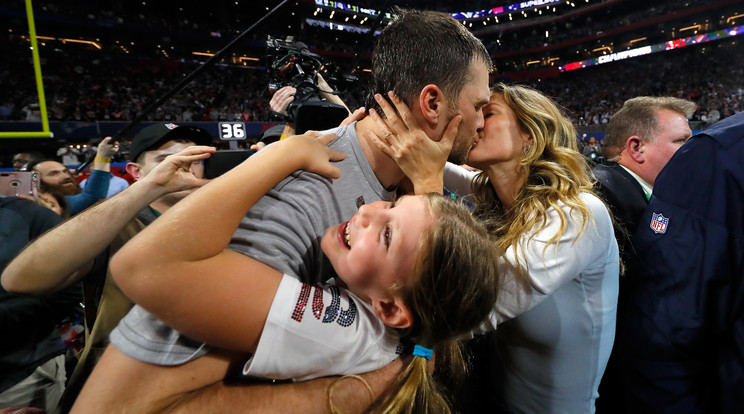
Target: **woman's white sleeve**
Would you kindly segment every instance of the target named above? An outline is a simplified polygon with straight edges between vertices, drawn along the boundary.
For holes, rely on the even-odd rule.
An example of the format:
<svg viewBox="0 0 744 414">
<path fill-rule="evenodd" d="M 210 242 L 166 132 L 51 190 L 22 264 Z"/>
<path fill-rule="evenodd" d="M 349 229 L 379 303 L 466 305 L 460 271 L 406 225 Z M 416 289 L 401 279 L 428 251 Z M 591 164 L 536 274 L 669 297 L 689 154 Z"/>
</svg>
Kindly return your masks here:
<svg viewBox="0 0 744 414">
<path fill-rule="evenodd" d="M 477 174 L 477 173 L 468 170 L 455 164 L 447 162 L 445 166 L 443 181 L 444 179 L 444 188 L 453 193 L 461 197 L 472 194 L 472 184 Z"/>
</svg>

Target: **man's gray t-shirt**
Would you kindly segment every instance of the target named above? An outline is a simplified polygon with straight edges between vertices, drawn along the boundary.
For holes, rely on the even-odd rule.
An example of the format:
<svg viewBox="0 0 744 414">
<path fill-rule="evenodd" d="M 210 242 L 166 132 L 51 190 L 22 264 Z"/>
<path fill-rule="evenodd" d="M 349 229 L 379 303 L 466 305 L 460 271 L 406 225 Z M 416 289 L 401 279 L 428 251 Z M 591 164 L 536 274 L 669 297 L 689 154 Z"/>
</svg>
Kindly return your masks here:
<svg viewBox="0 0 744 414">
<path fill-rule="evenodd" d="M 346 159 L 335 164 L 341 171 L 341 178 L 331 181 L 313 173 L 298 171 L 281 182 L 260 199 L 243 219 L 230 244 L 229 248 L 254 258 L 285 274 L 293 276 L 306 283 L 321 283 L 334 275 L 333 269 L 321 250 L 320 243 L 321 238 L 327 228 L 350 219 L 361 205 L 379 200 L 392 200 L 396 194 L 384 189 L 375 176 L 357 138 L 354 124 L 333 130 L 339 137 L 328 145 L 332 149 L 347 154 Z M 139 306 L 135 306 L 111 334 L 111 342 L 122 352 L 140 361 L 162 365 L 177 365 L 206 354 L 208 348 L 203 344 L 184 336 L 162 323 Z M 246 180 L 262 178 L 246 176 Z"/>
</svg>

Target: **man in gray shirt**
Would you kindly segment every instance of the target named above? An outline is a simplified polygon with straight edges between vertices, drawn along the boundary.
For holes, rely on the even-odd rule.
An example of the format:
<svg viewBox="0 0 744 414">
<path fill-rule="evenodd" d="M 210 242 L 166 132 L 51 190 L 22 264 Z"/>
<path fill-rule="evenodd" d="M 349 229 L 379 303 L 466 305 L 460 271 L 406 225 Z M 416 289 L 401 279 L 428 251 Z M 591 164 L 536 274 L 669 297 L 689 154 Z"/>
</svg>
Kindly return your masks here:
<svg viewBox="0 0 744 414">
<path fill-rule="evenodd" d="M 240 403 L 242 408 L 273 409 L 279 412 L 291 412 L 296 403 L 302 403 L 302 412 L 326 412 L 328 381 L 319 380 L 249 393 L 248 387 L 228 387 L 221 381 L 233 365 L 245 362 L 246 356 L 214 350 L 183 336 L 161 323 L 139 307 L 135 307 L 112 335 L 112 343 L 74 407 L 81 412 L 98 412 L 114 406 L 140 411 L 156 411 L 165 407 L 190 412 Z M 313 283 L 327 280 L 333 272 L 320 250 L 319 240 L 327 227 L 349 219 L 360 205 L 378 200 L 391 200 L 398 185 L 405 177 L 395 161 L 376 148 L 368 137 L 370 132 L 384 138 L 390 131 L 369 117 L 336 131 L 338 138 L 328 147 L 347 154 L 347 158 L 338 165 L 342 178 L 331 181 L 307 172 L 297 172 L 283 181 L 260 200 L 243 220 L 233 239 L 230 248 L 248 255 L 304 282 Z M 482 107 L 489 101 L 488 74 L 491 64 L 487 51 L 477 39 L 452 18 L 443 13 L 406 11 L 378 37 L 373 62 L 372 92 L 383 94 L 392 91 L 409 106 L 414 117 L 432 140 L 439 141 L 455 116 L 462 116 L 451 154 L 452 162 L 462 163 L 483 124 Z M 366 377 L 379 395 L 395 372 Z M 333 401 L 344 401 L 340 390 Z M 433 43 L 438 49 L 438 53 L 431 53 Z"/>
</svg>

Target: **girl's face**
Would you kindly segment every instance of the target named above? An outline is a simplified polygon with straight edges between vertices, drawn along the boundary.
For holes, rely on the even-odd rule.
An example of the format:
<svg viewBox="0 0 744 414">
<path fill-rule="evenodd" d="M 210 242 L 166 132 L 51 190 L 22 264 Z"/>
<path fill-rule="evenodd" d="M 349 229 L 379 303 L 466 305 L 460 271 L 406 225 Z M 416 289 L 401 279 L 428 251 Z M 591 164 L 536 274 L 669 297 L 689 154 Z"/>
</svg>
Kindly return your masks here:
<svg viewBox="0 0 744 414">
<path fill-rule="evenodd" d="M 484 108 L 485 127 L 480 131 L 478 140 L 469 153 L 468 165 L 484 170 L 495 164 L 506 163 L 518 163 L 523 155 L 523 148 L 531 143 L 530 135 L 520 129 L 515 113 L 506 103 L 502 95 L 495 92 L 491 97 L 488 104 Z"/>
<path fill-rule="evenodd" d="M 321 246 L 340 278 L 352 292 L 369 302 L 373 299 L 382 300 L 391 297 L 390 288 L 394 284 L 405 280 L 413 274 L 417 256 L 419 240 L 425 230 L 434 225 L 434 220 L 430 213 L 425 196 L 405 196 L 392 203 L 379 201 L 362 206 L 359 210 L 349 221 L 327 229 L 322 239 Z"/>
</svg>

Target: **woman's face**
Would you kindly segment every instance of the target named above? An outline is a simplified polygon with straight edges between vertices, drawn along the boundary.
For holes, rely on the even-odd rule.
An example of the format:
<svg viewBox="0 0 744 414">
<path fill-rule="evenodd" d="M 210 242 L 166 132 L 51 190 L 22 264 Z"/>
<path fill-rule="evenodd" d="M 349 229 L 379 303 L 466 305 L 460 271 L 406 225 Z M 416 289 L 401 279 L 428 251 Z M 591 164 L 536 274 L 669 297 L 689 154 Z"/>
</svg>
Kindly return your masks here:
<svg viewBox="0 0 744 414">
<path fill-rule="evenodd" d="M 523 148 L 531 143 L 530 135 L 520 129 L 515 113 L 506 103 L 501 94 L 493 93 L 488 104 L 483 108 L 485 121 L 484 128 L 479 132 L 479 137 L 468 156 L 468 165 L 484 170 L 496 164 L 507 163 L 518 163 L 523 155 Z"/>
<path fill-rule="evenodd" d="M 379 201 L 362 206 L 359 210 L 349 221 L 327 229 L 321 241 L 321 246 L 340 278 L 352 292 L 368 302 L 372 299 L 384 299 L 390 297 L 389 289 L 393 284 L 405 280 L 413 274 L 417 256 L 419 240 L 425 230 L 435 224 L 424 196 L 405 196 L 392 203 Z"/>
</svg>

